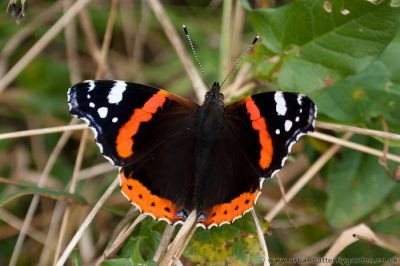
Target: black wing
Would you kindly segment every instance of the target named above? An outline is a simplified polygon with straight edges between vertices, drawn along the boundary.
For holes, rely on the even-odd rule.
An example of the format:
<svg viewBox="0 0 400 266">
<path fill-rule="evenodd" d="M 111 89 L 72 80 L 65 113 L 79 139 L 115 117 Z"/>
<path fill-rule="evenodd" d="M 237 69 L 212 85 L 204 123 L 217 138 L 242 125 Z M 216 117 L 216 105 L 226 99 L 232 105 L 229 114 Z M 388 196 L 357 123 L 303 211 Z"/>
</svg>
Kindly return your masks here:
<svg viewBox="0 0 400 266">
<path fill-rule="evenodd" d="M 160 219 L 165 219 L 172 222 L 184 219 L 179 210 L 183 207 L 185 200 L 191 196 L 190 190 L 193 178 L 194 120 L 198 105 L 186 99 L 171 94 L 163 90 L 143 85 L 121 81 L 102 80 L 96 81 L 92 80 L 74 85 L 68 92 L 68 101 L 71 113 L 86 121 L 93 130 L 96 136 L 96 141 L 103 155 L 115 165 L 120 167 L 121 190 L 126 197 L 144 212 Z"/>
<path fill-rule="evenodd" d="M 204 206 L 209 207 L 203 210 L 206 218 L 200 223 L 206 227 L 220 225 L 228 221 L 232 221 L 239 217 L 252 208 L 262 188 L 262 182 L 265 178 L 273 176 L 283 165 L 290 151 L 292 145 L 303 135 L 313 131 L 316 114 L 316 107 L 309 98 L 301 94 L 282 92 L 267 92 L 250 96 L 243 100 L 229 105 L 225 109 L 225 124 L 224 135 L 215 148 L 216 163 L 210 174 L 215 177 L 210 179 L 203 189 L 214 197 L 205 200 Z"/>
</svg>

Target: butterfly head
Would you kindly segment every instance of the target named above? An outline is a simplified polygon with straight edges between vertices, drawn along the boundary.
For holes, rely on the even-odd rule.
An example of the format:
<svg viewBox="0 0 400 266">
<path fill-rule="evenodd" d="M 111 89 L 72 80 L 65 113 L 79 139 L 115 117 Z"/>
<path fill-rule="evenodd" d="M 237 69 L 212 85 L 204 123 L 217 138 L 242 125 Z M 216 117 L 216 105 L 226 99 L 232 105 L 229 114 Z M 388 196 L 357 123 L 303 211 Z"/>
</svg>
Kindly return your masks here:
<svg viewBox="0 0 400 266">
<path fill-rule="evenodd" d="M 222 105 L 224 100 L 224 96 L 220 91 L 220 86 L 219 82 L 214 82 L 211 89 L 206 94 L 205 98 L 205 102 L 212 103 L 222 103 Z"/>
</svg>

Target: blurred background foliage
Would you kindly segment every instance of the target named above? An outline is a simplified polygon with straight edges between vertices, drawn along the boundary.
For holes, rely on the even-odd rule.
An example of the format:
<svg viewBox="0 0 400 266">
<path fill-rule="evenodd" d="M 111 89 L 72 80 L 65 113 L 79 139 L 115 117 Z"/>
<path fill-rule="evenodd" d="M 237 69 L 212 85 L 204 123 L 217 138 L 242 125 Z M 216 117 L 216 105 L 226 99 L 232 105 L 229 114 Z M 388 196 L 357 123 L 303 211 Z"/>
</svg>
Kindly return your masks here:
<svg viewBox="0 0 400 266">
<path fill-rule="evenodd" d="M 315 101 L 319 111 L 318 120 L 388 131 L 398 134 L 400 130 L 400 9 L 398 1 L 326 0 L 270 1 L 266 0 L 233 2 L 243 11 L 243 22 L 240 28 L 240 43 L 225 43 L 220 34 L 224 24 L 223 10 L 231 0 L 161 1 L 182 39 L 181 24 L 187 25 L 209 81 L 219 80 L 227 71 L 222 66 L 221 54 L 227 54 L 236 59 L 257 34 L 262 40 L 245 59 L 251 66 L 249 82 L 256 84 L 247 91 L 234 95 L 235 99 L 251 93 L 277 89 L 305 93 Z M 387 170 L 378 162 L 379 158 L 343 147 L 287 207 L 290 218 L 284 211 L 270 223 L 264 222 L 270 257 L 317 257 L 322 256 L 342 230 L 360 223 L 365 223 L 377 233 L 400 240 L 400 187 L 391 177 L 398 165 L 388 161 Z M 58 134 L 0 141 L 0 176 L 16 183 L 11 185 L 2 179 L 0 183 L 0 265 L 7 264 L 11 256 L 19 231 L 11 225 L 24 219 L 33 193 L 40 193 L 43 197 L 32 224 L 41 233 L 39 239 L 28 236 L 18 265 L 34 265 L 38 263 L 56 200 L 68 200 L 74 209 L 67 235 L 68 240 L 88 211 L 116 176 L 116 171 L 108 169 L 91 178 L 81 180 L 74 195 L 64 192 L 72 174 L 81 133 L 75 132 L 56 162 L 44 189 L 37 189 L 36 183 L 50 154 L 59 139 Z M 65 125 L 70 121 L 66 99 L 67 88 L 76 81 L 95 78 L 96 66 L 79 17 L 75 22 L 77 51 L 79 56 L 77 70 L 69 67 L 64 34 L 59 34 L 36 59 L 32 61 L 0 95 L 0 133 Z M 104 78 L 133 81 L 160 87 L 177 94 L 196 100 L 190 81 L 157 19 L 145 2 L 121 0 L 119 6 Z M 209 230 L 198 229 L 186 250 L 182 260 L 185 265 L 257 265 L 261 263 L 262 254 L 250 214 L 232 224 Z M 3 15 L 0 19 L 0 78 L 21 58 L 63 13 L 61 1 L 27 1 L 24 18 L 17 23 L 12 16 Z M 76 265 L 87 263 L 100 255 L 131 205 L 116 191 L 91 226 L 86 241 L 87 247 L 80 246 L 71 257 Z M 116 257 L 103 263 L 103 265 L 132 265 L 145 262 L 150 266 L 165 225 L 147 218 L 133 233 Z M 290 187 L 295 181 L 328 147 L 327 143 L 309 138 L 297 145 L 281 177 L 285 187 Z M 105 31 L 110 5 L 110 1 L 93 0 L 86 9 L 96 40 L 100 46 Z M 390 258 L 396 254 L 360 241 L 340 253 L 342 257 L 373 257 Z M 265 181 L 265 190 L 256 207 L 261 219 L 282 196 L 275 180 Z M 85 153 L 83 169 L 105 164 L 92 140 Z M 385 142 L 377 138 L 354 136 L 351 141 L 382 150 Z M 400 154 L 400 143 L 392 141 L 389 146 L 391 154 Z M 1 9 L 7 10 L 7 2 L 2 0 Z M 6 219 L 4 212 L 13 216 L 15 220 Z M 74 78 L 70 72 L 78 73 Z"/>
</svg>

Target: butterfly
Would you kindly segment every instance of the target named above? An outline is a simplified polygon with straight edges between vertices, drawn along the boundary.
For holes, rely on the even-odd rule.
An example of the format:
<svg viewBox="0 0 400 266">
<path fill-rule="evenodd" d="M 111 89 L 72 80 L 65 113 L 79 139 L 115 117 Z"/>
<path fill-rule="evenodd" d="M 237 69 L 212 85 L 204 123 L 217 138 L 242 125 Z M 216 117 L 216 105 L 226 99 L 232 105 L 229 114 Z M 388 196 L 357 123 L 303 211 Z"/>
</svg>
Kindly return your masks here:
<svg viewBox="0 0 400 266">
<path fill-rule="evenodd" d="M 142 212 L 160 220 L 164 220 L 172 224 L 184 222 L 192 210 L 197 210 L 197 225 L 206 228 L 231 223 L 253 208 L 261 192 L 264 179 L 271 177 L 282 167 L 294 143 L 303 135 L 313 131 L 317 113 L 317 109 L 311 99 L 302 94 L 277 91 L 254 94 L 241 100 L 225 106 L 219 83 L 215 82 L 205 96 L 203 104 L 199 105 L 187 99 L 160 89 L 140 84 L 114 80 L 89 80 L 72 86 L 68 91 L 68 101 L 70 113 L 85 121 L 94 132 L 96 141 L 103 156 L 119 169 L 120 186 L 123 195 Z"/>
</svg>

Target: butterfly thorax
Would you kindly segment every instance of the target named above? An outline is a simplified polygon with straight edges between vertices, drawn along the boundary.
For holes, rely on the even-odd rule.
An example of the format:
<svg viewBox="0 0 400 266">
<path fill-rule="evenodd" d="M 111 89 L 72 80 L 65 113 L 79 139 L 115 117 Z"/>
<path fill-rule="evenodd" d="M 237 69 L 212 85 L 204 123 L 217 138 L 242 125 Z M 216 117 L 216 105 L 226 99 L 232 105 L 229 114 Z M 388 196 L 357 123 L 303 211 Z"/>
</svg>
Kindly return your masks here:
<svg viewBox="0 0 400 266">
<path fill-rule="evenodd" d="M 223 128 L 223 120 L 224 110 L 223 95 L 219 92 L 220 88 L 218 83 L 215 81 L 211 90 L 206 94 L 205 99 L 203 103 L 198 109 L 196 116 L 196 138 L 200 141 L 206 141 L 211 143 L 217 139 L 221 135 Z"/>
</svg>

